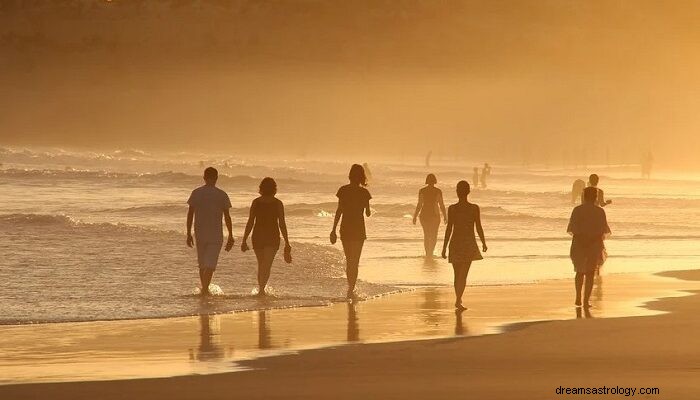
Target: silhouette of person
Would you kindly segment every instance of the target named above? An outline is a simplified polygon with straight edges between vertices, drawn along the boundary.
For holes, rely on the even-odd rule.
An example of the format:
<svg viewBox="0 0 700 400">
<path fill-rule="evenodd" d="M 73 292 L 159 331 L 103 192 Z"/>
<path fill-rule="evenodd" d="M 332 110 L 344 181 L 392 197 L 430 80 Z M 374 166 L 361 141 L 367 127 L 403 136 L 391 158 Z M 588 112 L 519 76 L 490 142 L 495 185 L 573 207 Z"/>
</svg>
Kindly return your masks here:
<svg viewBox="0 0 700 400">
<path fill-rule="evenodd" d="M 478 167 L 474 167 L 473 170 L 473 176 L 472 181 L 473 179 L 472 185 L 476 188 L 478 188 L 479 184 L 479 171 Z"/>
<path fill-rule="evenodd" d="M 439 188 L 435 187 L 437 180 L 435 175 L 431 173 L 427 175 L 425 182 L 426 186 L 419 190 L 418 201 L 413 218 L 413 224 L 415 225 L 419 217 L 424 234 L 424 247 L 426 257 L 433 257 L 434 251 L 437 241 L 438 231 L 441 220 L 440 212 L 446 222 L 447 217 L 443 200 L 442 192 Z"/>
<path fill-rule="evenodd" d="M 366 235 L 365 223 L 363 213 L 368 217 L 371 215 L 369 201 L 372 197 L 366 188 L 367 180 L 364 168 L 358 164 L 353 164 L 348 175 L 350 183 L 339 188 L 336 195 L 339 200 L 329 241 L 333 244 L 338 240 L 336 232 L 338 223 L 342 220 L 340 228 L 340 235 L 346 259 L 346 270 L 348 285 L 347 298 L 353 299 L 358 272 L 359 262 Z"/>
<path fill-rule="evenodd" d="M 202 295 L 209 295 L 209 286 L 218 263 L 219 255 L 223 244 L 222 217 L 224 218 L 228 232 L 228 239 L 225 247 L 225 251 L 230 251 L 234 244 L 231 218 L 229 212 L 231 205 L 228 195 L 222 190 L 215 186 L 218 178 L 218 172 L 214 167 L 209 167 L 204 170 L 204 177 L 205 185 L 193 190 L 187 202 L 189 206 L 187 217 L 187 236 L 186 243 L 188 247 L 193 247 L 194 241 L 192 234 L 192 227 L 194 219 L 194 232 L 195 236 L 200 279 L 202 287 L 201 291 Z"/>
<path fill-rule="evenodd" d="M 576 306 L 590 307 L 590 298 L 593 288 L 595 271 L 604 263 L 607 256 L 604 244 L 604 237 L 610 233 L 605 211 L 595 203 L 599 191 L 594 187 L 588 187 L 583 191 L 584 203 L 574 208 L 569 221 L 567 232 L 573 236 L 570 251 L 570 255 L 575 270 Z M 581 295 L 585 279 L 585 288 L 582 304 Z"/>
<path fill-rule="evenodd" d="M 453 266 L 454 271 L 455 303 L 455 309 L 462 310 L 467 309 L 462 304 L 462 296 L 465 289 L 468 274 L 472 261 L 483 259 L 476 242 L 474 231 L 475 226 L 481 240 L 483 252 L 488 251 L 480 218 L 480 210 L 478 205 L 468 202 L 470 187 L 467 181 L 461 180 L 457 185 L 456 190 L 459 201 L 448 208 L 448 217 L 442 253 L 442 258 L 447 258 L 447 250 L 449 244 L 449 261 Z"/>
<path fill-rule="evenodd" d="M 432 154 L 432 150 L 431 150 L 426 154 L 425 161 L 425 167 L 428 168 L 430 167 L 430 165 Z"/>
<path fill-rule="evenodd" d="M 262 350 L 269 349 L 273 348 L 271 330 L 268 324 L 268 318 L 265 310 L 259 310 L 258 313 L 258 348 Z"/>
<path fill-rule="evenodd" d="M 585 181 L 581 179 L 576 179 L 573 183 L 571 191 L 571 204 L 576 204 L 582 198 L 583 190 L 585 189 L 586 185 Z"/>
<path fill-rule="evenodd" d="M 249 215 L 241 245 L 241 251 L 246 252 L 249 248 L 247 244 L 247 240 L 252 230 L 252 241 L 253 249 L 257 259 L 258 267 L 258 295 L 265 295 L 265 289 L 270 276 L 272 264 L 280 245 L 280 231 L 285 242 L 285 254 L 291 254 L 291 247 L 289 242 L 283 203 L 275 197 L 277 190 L 277 184 L 273 178 L 267 177 L 260 182 L 259 191 L 260 196 L 253 200 L 251 204 Z"/>
<path fill-rule="evenodd" d="M 597 197 L 595 201 L 596 206 L 604 207 L 612 203 L 612 200 L 607 200 L 604 198 L 604 194 L 603 190 L 597 187 L 599 180 L 599 176 L 596 174 L 590 174 L 588 182 L 588 187 L 592 187 L 597 189 Z M 582 205 L 585 202 L 582 191 L 581 201 Z"/>
<path fill-rule="evenodd" d="M 485 163 L 483 169 L 482 167 L 481 180 L 481 185 L 483 189 L 487 188 L 487 178 L 490 177 L 491 172 L 491 168 L 488 163 Z"/>
</svg>

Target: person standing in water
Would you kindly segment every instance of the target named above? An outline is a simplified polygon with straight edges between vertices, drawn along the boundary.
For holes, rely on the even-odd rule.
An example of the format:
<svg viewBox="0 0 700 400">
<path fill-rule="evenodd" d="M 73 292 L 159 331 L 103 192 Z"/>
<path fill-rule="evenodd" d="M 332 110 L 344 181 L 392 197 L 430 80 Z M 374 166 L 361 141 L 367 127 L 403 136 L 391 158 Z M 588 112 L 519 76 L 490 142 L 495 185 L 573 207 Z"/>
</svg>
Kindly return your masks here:
<svg viewBox="0 0 700 400">
<path fill-rule="evenodd" d="M 360 258 L 366 234 L 364 215 L 371 216 L 369 201 L 372 197 L 367 189 L 367 179 L 364 168 L 358 164 L 353 164 L 348 175 L 350 183 L 339 188 L 337 193 L 338 205 L 335 215 L 333 227 L 330 236 L 330 243 L 335 244 L 337 240 L 336 230 L 340 221 L 340 235 L 346 259 L 346 272 L 348 284 L 347 296 L 350 300 L 354 296 Z"/>
<path fill-rule="evenodd" d="M 476 188 L 478 188 L 479 184 L 479 171 L 478 167 L 474 167 L 473 170 L 473 176 L 472 181 L 473 179 L 472 185 Z"/>
<path fill-rule="evenodd" d="M 441 212 L 445 222 L 447 218 L 441 190 L 435 186 L 437 182 L 436 176 L 432 173 L 427 175 L 425 182 L 426 186 L 419 190 L 418 201 L 413 218 L 413 224 L 415 225 L 420 215 L 420 221 L 424 234 L 424 247 L 426 257 L 433 257 L 435 248 L 437 241 L 438 232 L 441 220 Z"/>
<path fill-rule="evenodd" d="M 596 271 L 602 266 L 607 256 L 604 244 L 604 238 L 611 232 L 607 222 L 606 214 L 602 207 L 595 205 L 599 193 L 597 188 L 591 186 L 584 189 L 583 193 L 584 203 L 574 208 L 569 221 L 567 232 L 573 236 L 570 251 L 570 257 L 573 263 L 575 271 L 575 282 L 576 294 L 575 305 L 578 307 L 582 305 L 587 308 L 591 306 L 590 301 Z M 585 277 L 585 289 L 582 302 L 581 294 L 584 284 Z"/>
<path fill-rule="evenodd" d="M 277 184 L 273 178 L 267 177 L 260 182 L 259 191 L 260 196 L 253 200 L 241 245 L 241 251 L 246 252 L 248 249 L 247 240 L 252 230 L 252 242 L 258 265 L 258 296 L 265 296 L 265 289 L 270 276 L 271 268 L 276 254 L 280 245 L 280 231 L 285 242 L 285 259 L 290 261 L 291 250 L 285 218 L 283 203 L 275 197 L 277 190 Z"/>
<path fill-rule="evenodd" d="M 588 182 L 588 187 L 596 188 L 597 192 L 597 196 L 594 204 L 597 206 L 604 207 L 612 203 L 612 200 L 605 200 L 603 190 L 598 188 L 599 178 L 598 174 L 590 174 Z M 582 191 L 581 196 L 581 204 L 586 203 Z"/>
<path fill-rule="evenodd" d="M 186 243 L 188 247 L 193 247 L 195 241 L 192 235 L 192 227 L 194 219 L 194 235 L 196 242 L 200 281 L 202 286 L 201 295 L 209 295 L 209 286 L 218 263 L 219 255 L 223 244 L 222 217 L 224 218 L 228 232 L 228 238 L 225 249 L 228 253 L 234 245 L 234 240 L 232 232 L 232 223 L 229 211 L 231 204 L 228 195 L 222 190 L 215 186 L 218 178 L 218 172 L 214 167 L 209 167 L 204 170 L 204 178 L 205 184 L 192 192 L 187 202 L 189 206 L 187 217 L 187 236 Z"/>
<path fill-rule="evenodd" d="M 578 179 L 573 182 L 571 192 L 571 205 L 576 204 L 577 201 L 582 198 L 583 192 L 586 186 L 586 182 L 581 179 Z"/>
<path fill-rule="evenodd" d="M 487 187 L 487 179 L 489 176 L 490 178 L 491 168 L 488 163 L 485 163 L 483 169 L 482 167 L 481 180 L 481 184 L 482 188 L 486 189 Z"/>
<path fill-rule="evenodd" d="M 448 208 L 448 216 L 442 252 L 442 258 L 448 258 L 447 251 L 449 244 L 449 261 L 453 266 L 454 271 L 455 305 L 456 310 L 467 310 L 462 304 L 462 297 L 465 289 L 468 274 L 472 261 L 483 259 L 476 241 L 474 231 L 475 227 L 481 240 L 483 252 L 488 251 L 480 218 L 480 210 L 478 205 L 469 202 L 468 197 L 470 190 L 470 184 L 463 180 L 457 183 L 456 191 L 459 201 Z"/>
</svg>

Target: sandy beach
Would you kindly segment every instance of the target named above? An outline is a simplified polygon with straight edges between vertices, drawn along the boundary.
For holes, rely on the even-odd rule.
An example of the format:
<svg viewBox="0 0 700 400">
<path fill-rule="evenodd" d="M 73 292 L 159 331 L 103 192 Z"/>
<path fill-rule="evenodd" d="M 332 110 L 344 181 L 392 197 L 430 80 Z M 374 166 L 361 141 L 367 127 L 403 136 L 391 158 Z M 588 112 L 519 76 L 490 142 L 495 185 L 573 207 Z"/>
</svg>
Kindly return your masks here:
<svg viewBox="0 0 700 400">
<path fill-rule="evenodd" d="M 93 376 L 83 382 L 39 383 L 0 386 L 0 397 L 10 399 L 99 399 L 290 398 L 451 398 L 462 396 L 484 399 L 583 398 L 591 397 L 556 394 L 557 387 L 610 387 L 659 388 L 661 394 L 647 398 L 692 398 L 698 392 L 697 369 L 700 365 L 700 340 L 696 335 L 700 322 L 695 313 L 700 297 L 687 295 L 699 291 L 700 271 L 663 273 L 659 276 L 625 274 L 605 276 L 605 284 L 588 315 L 570 306 L 571 281 L 552 281 L 531 285 L 469 288 L 469 310 L 460 316 L 449 310 L 449 288 L 422 289 L 359 303 L 354 312 L 345 304 L 303 309 L 267 311 L 266 321 L 261 328 L 259 312 L 221 315 L 216 327 L 204 325 L 201 318 L 186 318 L 2 327 L 2 346 L 9 356 L 3 363 L 3 378 L 13 372 L 26 379 L 42 374 L 44 381 L 59 370 L 52 380 L 70 380 L 66 376 Z M 11 365 L 12 349 L 31 346 L 45 345 L 28 364 L 27 355 L 15 354 L 24 364 Z M 116 371 L 125 377 L 152 376 L 155 369 L 179 376 L 164 378 L 104 380 Z M 595 396 L 613 399 L 621 395 Z"/>
</svg>

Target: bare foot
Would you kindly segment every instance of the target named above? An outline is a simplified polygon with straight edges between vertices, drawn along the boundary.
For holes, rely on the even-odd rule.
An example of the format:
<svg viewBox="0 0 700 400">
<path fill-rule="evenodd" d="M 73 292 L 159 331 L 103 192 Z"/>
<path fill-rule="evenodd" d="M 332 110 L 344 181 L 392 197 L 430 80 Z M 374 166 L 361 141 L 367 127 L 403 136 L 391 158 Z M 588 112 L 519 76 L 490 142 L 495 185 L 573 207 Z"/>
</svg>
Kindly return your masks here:
<svg viewBox="0 0 700 400">
<path fill-rule="evenodd" d="M 588 309 L 593 307 L 590 303 L 586 303 L 584 306 L 584 308 Z"/>
<path fill-rule="evenodd" d="M 460 303 L 455 303 L 455 309 L 459 311 L 463 311 L 468 309 Z"/>
<path fill-rule="evenodd" d="M 575 304 L 576 307 L 581 307 L 582 303 L 580 299 L 576 299 Z"/>
</svg>

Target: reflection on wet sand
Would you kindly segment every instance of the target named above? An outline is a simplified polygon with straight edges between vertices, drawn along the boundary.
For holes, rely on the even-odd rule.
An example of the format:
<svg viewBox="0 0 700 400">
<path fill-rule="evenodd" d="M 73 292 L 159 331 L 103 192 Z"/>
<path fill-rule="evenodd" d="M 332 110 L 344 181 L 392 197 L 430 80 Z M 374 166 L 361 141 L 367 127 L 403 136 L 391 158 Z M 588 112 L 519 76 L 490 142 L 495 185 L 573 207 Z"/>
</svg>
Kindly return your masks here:
<svg viewBox="0 0 700 400">
<path fill-rule="evenodd" d="M 581 318 L 627 316 L 657 314 L 639 305 L 656 297 L 671 297 L 691 288 L 689 283 L 658 277 L 625 275 L 621 276 L 606 276 L 607 288 L 615 288 L 595 301 L 593 310 L 578 309 L 575 315 L 571 314 L 571 283 L 567 281 L 542 282 L 535 285 L 501 286 L 469 286 L 468 291 L 470 309 L 457 314 L 451 306 L 454 294 L 452 288 L 422 288 L 414 291 L 353 303 L 340 303 L 325 307 L 269 310 L 218 315 L 203 314 L 196 317 L 146 320 L 11 326 L 0 327 L 0 348 L 4 349 L 0 362 L 0 383 L 113 379 L 225 372 L 237 368 L 236 361 L 293 351 L 362 341 L 366 343 L 460 336 L 473 336 L 503 332 L 508 324 L 531 321 Z M 542 303 L 532 296 L 533 291 L 552 299 Z"/>
<path fill-rule="evenodd" d="M 587 318 L 585 319 L 594 318 L 591 313 L 589 307 L 576 307 L 576 318 L 578 319 Z"/>
<path fill-rule="evenodd" d="M 347 305 L 348 316 L 347 317 L 347 342 L 358 342 L 360 339 L 360 333 L 359 322 L 358 317 L 356 311 L 356 305 L 352 302 L 348 302 Z"/>
</svg>

